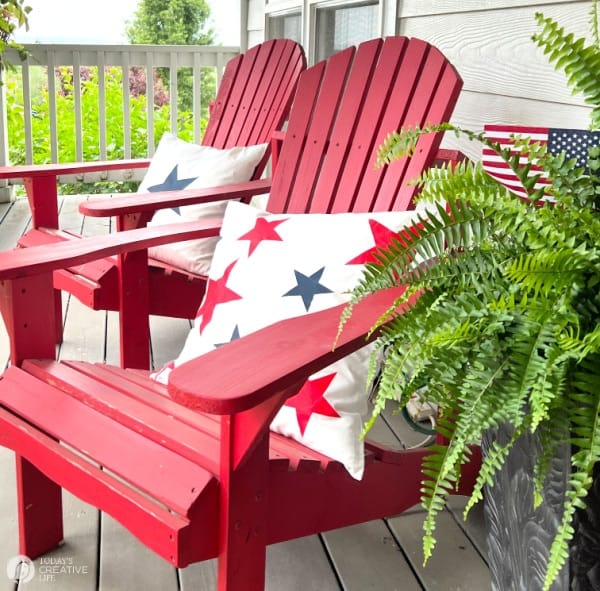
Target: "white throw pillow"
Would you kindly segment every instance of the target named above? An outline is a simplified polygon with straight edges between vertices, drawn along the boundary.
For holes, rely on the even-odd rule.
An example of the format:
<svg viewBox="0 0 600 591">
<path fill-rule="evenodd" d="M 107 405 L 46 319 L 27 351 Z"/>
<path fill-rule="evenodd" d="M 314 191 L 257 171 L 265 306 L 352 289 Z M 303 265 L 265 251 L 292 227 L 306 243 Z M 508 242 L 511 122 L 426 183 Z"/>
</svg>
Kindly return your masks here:
<svg viewBox="0 0 600 591">
<path fill-rule="evenodd" d="M 186 142 L 169 133 L 165 133 L 161 139 L 147 171 L 138 189 L 138 193 L 213 187 L 243 182 L 251 179 L 257 166 L 264 156 L 268 144 L 263 144 L 225 149 L 219 149 Z M 196 274 L 208 274 L 213 253 L 218 237 L 169 244 L 149 249 L 149 256 L 174 266 Z M 157 211 L 150 222 L 151 226 L 223 216 L 227 201 L 216 201 L 207 203 Z"/>
<path fill-rule="evenodd" d="M 365 262 L 371 261 L 376 248 L 387 244 L 396 233 L 416 219 L 416 211 L 358 214 L 267 214 L 240 202 L 230 202 L 227 207 L 219 241 L 211 267 L 205 296 L 182 351 L 176 360 L 157 373 L 156 378 L 166 383 L 171 369 L 212 349 L 278 321 L 331 307 L 348 300 L 348 291 L 354 287 L 362 275 Z M 361 478 L 364 467 L 364 448 L 360 436 L 367 408 L 366 379 L 370 347 L 365 347 L 310 377 L 298 394 L 288 399 L 271 424 L 271 429 L 294 439 L 342 463 L 354 478 Z"/>
</svg>

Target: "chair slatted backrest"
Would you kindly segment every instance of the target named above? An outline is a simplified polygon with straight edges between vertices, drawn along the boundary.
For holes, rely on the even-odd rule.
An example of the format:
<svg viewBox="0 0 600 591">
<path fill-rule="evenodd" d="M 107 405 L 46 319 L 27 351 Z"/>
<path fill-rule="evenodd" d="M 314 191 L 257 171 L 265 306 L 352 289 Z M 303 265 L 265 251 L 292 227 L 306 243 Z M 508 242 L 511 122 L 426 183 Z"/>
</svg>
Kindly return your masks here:
<svg viewBox="0 0 600 591">
<path fill-rule="evenodd" d="M 306 68 L 304 53 L 300 45 L 290 40 L 278 39 L 265 42 L 252 48 L 228 62 L 212 107 L 208 124 L 202 141 L 203 145 L 221 148 L 250 145 L 268 142 L 273 132 L 281 127 L 288 114 L 299 73 Z"/>
<path fill-rule="evenodd" d="M 403 127 L 443 122 L 450 117 L 462 86 L 462 80 L 451 64 L 436 48 L 421 40 L 402 37 L 390 37 L 366 42 L 355 48 L 348 48 L 303 73 L 300 78 L 282 148 L 275 173 L 268 208 L 271 212 L 311 212 L 382 211 L 409 209 L 417 188 L 409 182 L 432 163 L 441 142 L 441 133 L 422 138 L 414 157 L 375 170 L 376 151 L 390 131 Z"/>
</svg>

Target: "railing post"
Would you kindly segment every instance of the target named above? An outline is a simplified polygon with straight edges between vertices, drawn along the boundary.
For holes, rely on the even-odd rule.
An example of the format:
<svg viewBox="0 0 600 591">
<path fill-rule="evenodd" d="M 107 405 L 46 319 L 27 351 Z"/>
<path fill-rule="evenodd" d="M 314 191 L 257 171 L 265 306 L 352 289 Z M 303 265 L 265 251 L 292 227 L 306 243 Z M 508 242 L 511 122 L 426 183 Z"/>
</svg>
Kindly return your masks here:
<svg viewBox="0 0 600 591">
<path fill-rule="evenodd" d="M 8 137 L 7 109 L 5 88 L 4 83 L 4 76 L 2 72 L 0 72 L 0 166 L 4 166 L 9 164 Z M 7 180 L 2 180 L 0 183 L 0 203 L 4 203 L 11 200 L 13 191 Z"/>
</svg>

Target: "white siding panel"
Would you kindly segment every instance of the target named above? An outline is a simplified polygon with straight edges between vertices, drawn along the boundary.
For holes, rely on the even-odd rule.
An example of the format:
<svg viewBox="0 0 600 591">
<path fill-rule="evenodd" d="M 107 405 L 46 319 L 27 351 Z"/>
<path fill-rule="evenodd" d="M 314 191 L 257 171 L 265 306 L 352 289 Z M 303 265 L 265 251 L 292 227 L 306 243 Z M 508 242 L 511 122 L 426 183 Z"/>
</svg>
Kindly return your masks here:
<svg viewBox="0 0 600 591">
<path fill-rule="evenodd" d="M 261 43 L 265 40 L 264 35 L 264 30 L 260 30 L 256 31 L 248 31 L 248 48 L 252 47 Z"/>
<path fill-rule="evenodd" d="M 462 12 L 470 12 L 484 10 L 491 10 L 509 8 L 515 8 L 521 6 L 546 6 L 550 4 L 571 4 L 576 3 L 576 0 L 554 0 L 554 2 L 547 0 L 399 0 L 399 17 L 410 17 L 434 14 L 438 14 Z"/>
<path fill-rule="evenodd" d="M 538 30 L 534 17 L 534 8 L 521 7 L 502 10 L 494 10 L 427 16 L 400 20 L 400 33 L 409 36 L 422 38 L 436 45 L 452 62 L 461 74 L 465 83 L 465 89 L 470 91 L 556 102 L 583 104 L 579 97 L 574 98 L 567 88 L 564 76 L 549 65 L 543 54 L 532 41 L 530 36 Z M 546 7 L 545 14 L 558 19 L 569 30 L 580 36 L 586 34 L 589 8 L 589 2 L 578 2 L 568 6 L 560 5 Z"/>
<path fill-rule="evenodd" d="M 255 30 L 264 29 L 264 4 L 263 0 L 248 0 L 248 30 Z"/>
</svg>

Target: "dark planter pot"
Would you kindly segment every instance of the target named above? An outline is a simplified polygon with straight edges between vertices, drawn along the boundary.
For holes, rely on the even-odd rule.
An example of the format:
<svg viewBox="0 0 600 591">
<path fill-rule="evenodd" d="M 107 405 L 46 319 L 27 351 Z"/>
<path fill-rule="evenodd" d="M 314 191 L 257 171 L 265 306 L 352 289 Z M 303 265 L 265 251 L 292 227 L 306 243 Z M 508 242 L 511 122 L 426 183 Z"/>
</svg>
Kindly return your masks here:
<svg viewBox="0 0 600 591">
<path fill-rule="evenodd" d="M 600 463 L 596 463 L 594 470 L 594 483 L 588 495 L 586 509 L 578 511 L 574 520 L 575 535 L 571 547 L 570 567 L 571 587 L 572 591 L 600 591 Z"/>
<path fill-rule="evenodd" d="M 486 488 L 484 505 L 487 528 L 488 554 L 493 591 L 541 591 L 550 547 L 562 514 L 562 509 L 570 462 L 570 449 L 568 445 L 562 446 L 552 462 L 551 473 L 544 491 L 544 503 L 534 511 L 533 506 L 533 466 L 540 452 L 538 437 L 528 433 L 517 441 L 502 470 L 497 475 L 494 486 Z M 594 485 L 587 502 L 587 510 L 578 512 L 573 524 L 576 531 L 571 547 L 569 564 L 565 565 L 550 591 L 600 591 L 600 466 L 596 465 Z M 492 438 L 507 442 L 512 429 L 508 426 L 486 434 L 483 444 L 484 453 Z"/>
</svg>

